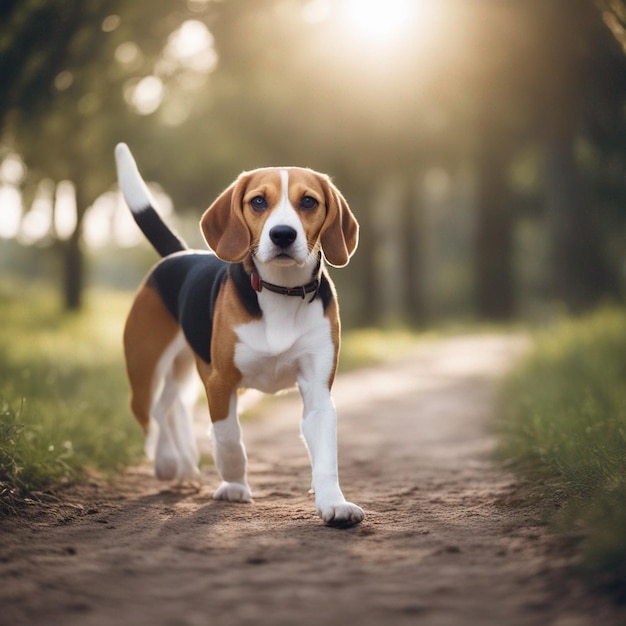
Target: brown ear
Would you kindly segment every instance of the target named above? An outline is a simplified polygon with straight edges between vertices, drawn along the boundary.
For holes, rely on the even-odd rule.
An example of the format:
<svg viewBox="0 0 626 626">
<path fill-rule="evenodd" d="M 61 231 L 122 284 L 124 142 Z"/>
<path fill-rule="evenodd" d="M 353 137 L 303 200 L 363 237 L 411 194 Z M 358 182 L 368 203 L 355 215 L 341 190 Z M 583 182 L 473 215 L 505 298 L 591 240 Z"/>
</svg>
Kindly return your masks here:
<svg viewBox="0 0 626 626">
<path fill-rule="evenodd" d="M 321 243 L 324 255 L 329 264 L 336 267 L 341 267 L 345 266 L 356 249 L 358 244 L 358 238 L 359 226 L 346 201 L 338 190 L 327 177 L 323 177 L 323 183 L 326 197 L 327 213 L 326 219 L 321 231 Z"/>
<path fill-rule="evenodd" d="M 244 220 L 242 201 L 245 185 L 243 174 L 221 194 L 206 211 L 200 221 L 200 226 L 206 242 L 219 258 L 228 262 L 240 262 L 247 256 L 251 242 L 250 232 Z"/>
</svg>

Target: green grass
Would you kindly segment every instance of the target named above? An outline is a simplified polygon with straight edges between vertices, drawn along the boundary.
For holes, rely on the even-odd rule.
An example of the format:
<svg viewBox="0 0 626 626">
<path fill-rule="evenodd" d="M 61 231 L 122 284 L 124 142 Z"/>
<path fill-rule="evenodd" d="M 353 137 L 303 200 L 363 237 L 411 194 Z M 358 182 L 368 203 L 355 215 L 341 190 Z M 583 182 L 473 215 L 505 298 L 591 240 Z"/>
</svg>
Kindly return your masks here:
<svg viewBox="0 0 626 626">
<path fill-rule="evenodd" d="M 121 343 L 123 323 L 131 301 L 131 295 L 110 291 L 90 291 L 87 296 L 85 310 L 77 314 L 62 314 L 60 300 L 51 290 L 34 285 L 26 287 L 0 281 L 0 439 L 0 510 L 10 508 L 11 503 L 47 489 L 81 479 L 94 473 L 110 473 L 139 460 L 142 453 L 142 434 L 128 408 L 128 393 Z M 408 351 L 416 342 L 416 336 L 404 331 L 385 332 L 376 330 L 347 332 L 344 337 L 341 362 L 343 370 L 378 363 Z"/>
<path fill-rule="evenodd" d="M 83 477 L 92 471 L 110 472 L 140 458 L 142 443 L 141 431 L 130 414 L 121 343 L 123 321 L 130 302 L 129 296 L 108 292 L 89 293 L 84 313 L 68 315 L 61 313 L 59 301 L 46 289 L 22 288 L 19 292 L 3 283 L 0 287 L 0 471 L 0 504 L 9 502 L 9 495 L 20 497 Z"/>
<path fill-rule="evenodd" d="M 584 319 L 563 322 L 539 338 L 535 349 L 509 380 L 504 391 L 505 418 L 502 422 L 502 455 L 530 480 L 535 492 L 545 504 L 551 522 L 559 532 L 580 541 L 581 569 L 596 583 L 614 588 L 620 595 L 626 596 L 626 313 L 620 310 L 606 309 Z"/>
</svg>

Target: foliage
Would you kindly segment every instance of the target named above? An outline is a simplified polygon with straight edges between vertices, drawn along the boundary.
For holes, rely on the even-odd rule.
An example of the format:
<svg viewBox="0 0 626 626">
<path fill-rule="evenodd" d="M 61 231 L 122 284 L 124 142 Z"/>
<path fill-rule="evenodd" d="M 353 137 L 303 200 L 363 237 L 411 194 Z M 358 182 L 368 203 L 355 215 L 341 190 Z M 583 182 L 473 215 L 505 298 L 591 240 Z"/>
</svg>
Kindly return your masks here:
<svg viewBox="0 0 626 626">
<path fill-rule="evenodd" d="M 79 480 L 93 472 L 112 472 L 139 460 L 142 447 L 142 435 L 128 408 L 128 393 L 121 347 L 122 323 L 130 303 L 130 294 L 110 291 L 90 291 L 85 310 L 79 314 L 61 315 L 58 299 L 48 290 L 35 286 L 18 286 L 5 282 L 0 283 L 0 314 L 4 322 L 0 329 L 0 498 L 7 505 L 9 493 L 23 496 L 70 481 Z M 343 370 L 383 361 L 410 349 L 416 344 L 416 336 L 407 331 L 384 332 L 372 329 L 345 333 L 342 347 L 341 366 Z"/>
<path fill-rule="evenodd" d="M 502 455 L 512 460 L 515 467 L 531 480 L 548 507 L 554 502 L 558 507 L 550 516 L 557 528 L 569 534 L 580 534 L 582 538 L 583 569 L 598 583 L 616 586 L 622 594 L 626 593 L 626 454 L 626 313 L 620 310 L 606 309 L 587 318 L 564 322 L 540 338 L 535 349 L 508 382 L 505 393 L 505 417 L 501 425 L 503 437 Z"/>
<path fill-rule="evenodd" d="M 342 288 L 354 287 L 354 317 L 361 326 L 392 319 L 414 324 L 437 319 L 450 296 L 437 273 L 464 275 L 462 305 L 490 318 L 508 317 L 515 311 L 516 256 L 515 237 L 520 215 L 551 232 L 551 267 L 541 258 L 541 275 L 554 279 L 545 284 L 568 304 L 591 305 L 601 294 L 618 292 L 624 286 L 617 270 L 623 261 L 624 100 L 626 96 L 625 56 L 605 22 L 621 34 L 617 2 L 585 0 L 440 2 L 408 2 L 416 9 L 401 31 L 383 43 L 359 35 L 358 25 L 341 17 L 343 2 L 308 0 L 196 0 L 187 2 L 107 0 L 10 0 L 0 4 L 0 152 L 16 150 L 29 168 L 24 190 L 30 194 L 41 177 L 73 180 L 78 200 L 78 229 L 65 245 L 68 306 L 80 286 L 80 222 L 95 197 L 114 184 L 112 146 L 121 139 L 131 143 L 146 178 L 161 182 L 179 209 L 199 212 L 243 169 L 278 163 L 306 165 L 331 173 L 361 219 L 363 250 L 337 279 Z M 204 72 L 176 66 L 165 52 L 178 28 L 189 20 L 205 24 L 217 62 Z M 139 84 L 152 77 L 162 88 L 162 100 L 154 111 L 140 115 L 130 102 Z M 511 182 L 511 171 L 522 155 L 533 153 L 541 174 L 523 188 Z M 376 3 L 362 2 L 364 15 Z"/>
<path fill-rule="evenodd" d="M 0 293 L 0 308 L 3 324 L 0 328 L 0 465 L 0 491 L 15 490 L 23 495 L 57 484 L 78 479 L 93 470 L 109 472 L 139 458 L 142 434 L 129 413 L 121 345 L 122 312 L 127 308 L 129 298 L 111 293 L 91 294 L 85 312 L 74 316 L 60 316 L 58 301 L 48 293 L 35 289 L 22 289 L 19 293 L 3 284 Z"/>
<path fill-rule="evenodd" d="M 84 277 L 82 250 L 80 244 L 83 219 L 88 208 L 99 196 L 110 189 L 114 181 L 113 148 L 118 141 L 127 140 L 146 126 L 126 102 L 126 95 L 140 79 L 152 73 L 154 64 L 169 35 L 180 23 L 168 2 L 129 2 L 118 0 L 49 0 L 22 0 L 3 4 L 0 9 L 0 86 L 4 96 L 0 100 L 0 136 L 2 152 L 13 151 L 18 153 L 27 165 L 28 174 L 24 183 L 26 197 L 33 197 L 40 182 L 47 178 L 55 184 L 67 179 L 73 183 L 76 199 L 76 227 L 69 238 L 58 242 L 51 250 L 62 255 L 65 305 L 67 309 L 80 309 Z M 116 53 L 125 43 L 141 39 L 141 47 L 134 47 L 136 60 L 131 63 L 115 63 Z M 151 15 L 147 27 L 143 18 L 147 11 Z"/>
</svg>

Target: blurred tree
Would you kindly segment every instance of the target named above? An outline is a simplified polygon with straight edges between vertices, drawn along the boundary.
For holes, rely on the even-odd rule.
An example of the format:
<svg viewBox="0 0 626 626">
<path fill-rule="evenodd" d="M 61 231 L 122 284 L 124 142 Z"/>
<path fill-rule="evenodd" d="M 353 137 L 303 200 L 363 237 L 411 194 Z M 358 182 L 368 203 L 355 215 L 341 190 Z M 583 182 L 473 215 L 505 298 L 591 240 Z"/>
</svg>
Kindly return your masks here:
<svg viewBox="0 0 626 626">
<path fill-rule="evenodd" d="M 623 143 L 626 138 L 626 127 L 623 110 L 626 100 L 626 58 L 605 24 L 596 3 L 585 0 L 553 0 L 548 3 L 536 2 L 534 8 L 536 41 L 533 60 L 541 66 L 535 92 L 541 129 L 545 142 L 547 158 L 546 196 L 552 246 L 554 294 L 574 312 L 594 306 L 606 295 L 619 293 L 617 266 L 611 263 L 607 253 L 610 236 L 607 206 L 601 197 L 606 193 L 607 177 L 603 180 L 594 174 L 621 159 L 621 186 L 623 185 L 624 165 Z"/>
<path fill-rule="evenodd" d="M 478 45 L 485 55 L 474 69 L 474 81 L 467 89 L 476 96 L 477 143 L 476 162 L 478 174 L 476 281 L 477 310 L 481 317 L 506 318 L 514 313 L 515 276 L 513 270 L 515 207 L 520 204 L 512 189 L 509 169 L 514 156 L 537 139 L 544 145 L 545 167 L 543 196 L 551 244 L 550 268 L 553 296 L 573 312 L 595 306 L 604 296 L 620 294 L 619 268 L 624 258 L 621 244 L 619 258 L 611 258 L 613 232 L 623 233 L 623 216 L 626 121 L 623 111 L 626 100 L 626 59 L 616 39 L 624 36 L 618 25 L 626 13 L 623 2 L 583 0 L 535 0 L 506 4 L 495 0 L 474 8 L 474 17 L 483 13 Z M 615 30 L 614 39 L 604 21 Z"/>
<path fill-rule="evenodd" d="M 67 240 L 56 243 L 63 255 L 65 304 L 69 310 L 80 307 L 84 276 L 81 236 L 84 212 L 113 182 L 112 150 L 117 140 L 137 133 L 138 116 L 131 111 L 123 96 L 130 76 L 151 73 L 154 60 L 161 51 L 167 37 L 181 20 L 169 2 L 131 3 L 120 0 L 49 0 L 22 0 L 0 4 L 0 74 L 2 78 L 0 108 L 0 134 L 4 143 L 21 155 L 29 169 L 28 184 L 33 185 L 42 178 L 49 178 L 56 182 L 69 179 L 75 186 L 77 218 L 75 230 Z M 134 58 L 125 65 L 113 63 L 119 45 L 141 39 L 141 49 L 133 43 Z M 152 17 L 149 22 L 142 19 L 147 13 Z"/>
<path fill-rule="evenodd" d="M 112 147 L 118 139 L 130 142 L 147 179 L 158 180 L 176 200 L 177 210 L 201 210 L 242 169 L 280 163 L 303 165 L 331 173 L 353 206 L 363 226 L 361 251 L 337 279 L 354 323 L 373 324 L 385 318 L 420 324 L 438 312 L 430 300 L 440 276 L 429 254 L 452 259 L 457 266 L 469 266 L 456 234 L 433 232 L 433 228 L 448 228 L 423 186 L 433 167 L 455 182 L 458 171 L 472 172 L 474 185 L 448 199 L 450 213 L 475 241 L 473 269 L 476 309 L 481 316 L 504 319 L 515 312 L 515 234 L 520 195 L 511 183 L 511 166 L 519 154 L 541 141 L 551 164 L 531 201 L 535 205 L 547 199 L 555 262 L 555 285 L 562 300 L 576 309 L 615 289 L 615 269 L 623 260 L 623 247 L 616 241 L 624 226 L 624 56 L 602 19 L 619 33 L 621 1 L 603 0 L 601 12 L 591 0 L 444 0 L 414 4 L 432 13 L 409 19 L 403 32 L 385 45 L 357 37 L 352 23 L 339 24 L 342 3 L 316 0 L 156 0 L 150 1 L 106 0 L 9 0 L 0 4 L 0 128 L 3 142 L 22 154 L 32 179 L 72 180 L 76 188 L 79 218 L 76 231 L 67 243 L 67 306 L 77 306 L 80 292 L 80 228 L 85 209 L 114 181 Z M 173 32 L 189 18 L 207 25 L 219 64 L 204 73 L 179 68 L 166 53 Z M 132 96 L 146 76 L 161 90 L 154 107 L 138 115 Z"/>
<path fill-rule="evenodd" d="M 82 257 L 79 247 L 81 217 L 88 205 L 102 190 L 97 183 L 102 179 L 99 171 L 94 184 L 88 181 L 96 174 L 89 166 L 94 164 L 93 128 L 83 122 L 101 103 L 98 94 L 86 99 L 90 92 L 85 89 L 85 78 L 92 75 L 80 70 L 91 66 L 97 56 L 103 40 L 101 24 L 112 8 L 108 2 L 91 2 L 81 3 L 56 0 L 47 3 L 26 0 L 3 4 L 0 25 L 0 72 L 4 97 L 0 105 L 0 126 L 5 141 L 21 154 L 29 167 L 30 181 L 46 176 L 56 181 L 67 179 L 74 181 L 78 212 L 78 224 L 74 233 L 63 245 L 65 260 L 65 301 L 68 308 L 79 307 L 82 281 Z"/>
<path fill-rule="evenodd" d="M 483 55 L 480 59 L 472 59 L 472 82 L 468 89 L 475 99 L 474 125 L 476 133 L 476 147 L 474 156 L 477 174 L 476 226 L 474 267 L 476 310 L 481 319 L 508 320 L 516 313 L 514 297 L 516 282 L 513 265 L 515 216 L 514 211 L 514 199 L 508 177 L 508 168 L 518 147 L 520 115 L 525 113 L 522 103 L 523 75 L 522 59 L 527 26 L 523 21 L 518 7 L 497 1 L 485 2 L 475 8 L 474 19 L 482 25 L 476 29 L 476 42 Z"/>
<path fill-rule="evenodd" d="M 351 317 L 359 324 L 376 324 L 382 317 L 413 322 L 424 320 L 424 308 L 420 254 L 415 249 L 420 227 L 416 183 L 431 157 L 426 153 L 425 143 L 443 153 L 455 131 L 444 120 L 443 129 L 422 113 L 427 107 L 438 120 L 447 85 L 428 95 L 426 87 L 437 80 L 437 63 L 423 65 L 425 52 L 420 41 L 407 37 L 389 50 L 359 40 L 354 33 L 338 31 L 332 20 L 304 21 L 302 11 L 310 2 L 300 1 L 277 3 L 266 0 L 252 4 L 243 0 L 228 0 L 211 26 L 221 60 L 212 82 L 215 92 L 210 115 L 218 117 L 232 143 L 241 147 L 242 166 L 255 166 L 265 163 L 296 163 L 332 173 L 346 194 L 362 224 L 361 251 L 337 277 L 345 302 L 356 301 Z M 385 191 L 391 179 L 400 189 L 390 197 Z M 398 293 L 391 301 L 383 296 L 393 285 Z M 390 239 L 384 232 L 389 225 L 400 233 Z M 207 109 L 199 109 L 195 122 L 207 117 Z"/>
</svg>

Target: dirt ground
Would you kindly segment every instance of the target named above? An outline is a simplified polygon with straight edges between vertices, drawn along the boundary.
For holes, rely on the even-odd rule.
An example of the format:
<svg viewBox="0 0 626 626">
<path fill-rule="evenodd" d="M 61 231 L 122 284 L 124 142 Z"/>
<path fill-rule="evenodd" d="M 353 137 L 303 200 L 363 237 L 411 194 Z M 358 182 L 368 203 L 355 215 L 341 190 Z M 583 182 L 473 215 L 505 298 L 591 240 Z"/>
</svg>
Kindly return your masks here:
<svg viewBox="0 0 626 626">
<path fill-rule="evenodd" d="M 299 435 L 300 402 L 292 395 L 262 403 L 262 417 L 244 423 L 254 504 L 233 504 L 213 501 L 210 496 L 218 481 L 213 467 L 204 470 L 204 487 L 199 491 L 156 482 L 147 467 L 135 468 L 112 484 L 94 483 L 68 492 L 63 500 L 0 522 L 0 625 L 101 626 L 115 623 L 163 626 L 357 624 L 364 625 L 498 625 L 611 626 L 626 623 L 626 616 L 602 596 L 592 595 L 569 572 L 572 562 L 538 521 L 536 510 L 519 498 L 516 481 L 493 462 L 495 441 L 488 427 L 494 415 L 495 383 L 525 346 L 522 338 L 490 335 L 444 339 L 425 344 L 404 361 L 346 374 L 337 380 L 334 395 L 339 413 L 340 477 L 345 496 L 363 507 L 368 517 L 360 525 L 346 531 L 325 527 L 315 515 L 313 498 L 307 494 L 310 479 L 308 459 Z"/>
</svg>

